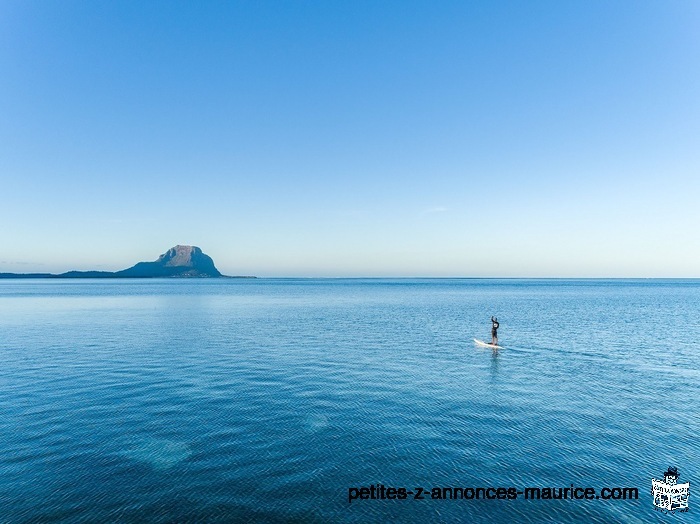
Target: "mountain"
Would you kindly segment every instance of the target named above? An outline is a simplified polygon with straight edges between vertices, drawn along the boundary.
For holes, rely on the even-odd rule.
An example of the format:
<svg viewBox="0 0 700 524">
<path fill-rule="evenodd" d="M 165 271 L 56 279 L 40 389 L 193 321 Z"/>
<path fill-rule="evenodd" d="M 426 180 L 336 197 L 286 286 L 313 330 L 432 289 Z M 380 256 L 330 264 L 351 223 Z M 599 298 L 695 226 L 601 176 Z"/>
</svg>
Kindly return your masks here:
<svg viewBox="0 0 700 524">
<path fill-rule="evenodd" d="M 94 271 L 72 271 L 60 274 L 35 273 L 31 274 L 0 273 L 0 278 L 143 278 L 166 277 L 223 277 L 214 264 L 212 258 L 202 252 L 200 248 L 195 246 L 177 245 L 160 256 L 155 262 L 140 262 L 129 268 L 116 272 Z"/>
<path fill-rule="evenodd" d="M 221 273 L 217 270 L 211 257 L 203 253 L 199 247 L 178 245 L 170 249 L 153 262 L 140 262 L 130 268 L 116 272 L 116 276 L 128 278 L 159 277 L 222 277 Z"/>
</svg>

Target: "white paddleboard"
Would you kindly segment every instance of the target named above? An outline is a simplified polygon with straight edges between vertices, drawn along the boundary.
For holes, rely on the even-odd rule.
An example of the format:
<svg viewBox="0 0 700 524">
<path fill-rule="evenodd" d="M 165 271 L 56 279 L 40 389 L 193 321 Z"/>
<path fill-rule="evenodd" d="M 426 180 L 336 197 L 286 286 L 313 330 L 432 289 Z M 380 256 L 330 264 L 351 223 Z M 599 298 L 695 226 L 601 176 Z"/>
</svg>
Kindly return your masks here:
<svg viewBox="0 0 700 524">
<path fill-rule="evenodd" d="M 482 341 L 477 339 L 473 339 L 475 343 L 479 346 L 485 347 L 489 347 L 495 349 L 504 349 L 500 346 L 496 345 Z"/>
</svg>

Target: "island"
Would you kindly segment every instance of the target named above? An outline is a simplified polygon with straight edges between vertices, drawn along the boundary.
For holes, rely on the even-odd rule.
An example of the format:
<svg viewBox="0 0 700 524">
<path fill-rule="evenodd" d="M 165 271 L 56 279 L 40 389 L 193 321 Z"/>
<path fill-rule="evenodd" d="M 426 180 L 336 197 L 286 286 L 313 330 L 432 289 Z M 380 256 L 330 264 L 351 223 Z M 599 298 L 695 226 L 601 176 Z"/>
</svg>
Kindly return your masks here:
<svg viewBox="0 0 700 524">
<path fill-rule="evenodd" d="M 205 254 L 199 247 L 186 245 L 176 245 L 160 256 L 155 262 L 140 262 L 129 268 L 115 272 L 99 271 L 71 271 L 59 274 L 43 273 L 0 273 L 0 278 L 147 278 L 170 277 L 201 278 L 256 278 L 247 276 L 235 277 L 227 277 L 221 274 L 215 266 L 212 258 Z"/>
</svg>

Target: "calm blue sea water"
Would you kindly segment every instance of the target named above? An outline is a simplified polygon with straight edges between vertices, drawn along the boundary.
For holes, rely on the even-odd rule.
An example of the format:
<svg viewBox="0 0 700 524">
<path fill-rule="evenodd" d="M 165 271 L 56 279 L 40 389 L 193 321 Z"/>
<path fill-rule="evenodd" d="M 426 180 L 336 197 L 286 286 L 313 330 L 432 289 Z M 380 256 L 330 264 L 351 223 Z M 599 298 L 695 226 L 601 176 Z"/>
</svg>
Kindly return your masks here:
<svg viewBox="0 0 700 524">
<path fill-rule="evenodd" d="M 503 280 L 266 280 L 0 281 L 0 522 L 606 522 L 699 522 L 700 497 L 692 495 L 692 485 L 700 482 L 700 281 Z M 378 484 L 397 487 L 470 486 L 639 487 L 637 501 L 425 500 L 348 500 L 348 488 Z M 690 512 L 672 517 L 654 511 L 649 493 L 652 477 L 660 478 L 669 465 L 678 466 L 681 482 L 691 480 Z M 491 314 L 499 317 L 502 351 L 474 347 L 472 337 L 489 338 Z"/>
</svg>

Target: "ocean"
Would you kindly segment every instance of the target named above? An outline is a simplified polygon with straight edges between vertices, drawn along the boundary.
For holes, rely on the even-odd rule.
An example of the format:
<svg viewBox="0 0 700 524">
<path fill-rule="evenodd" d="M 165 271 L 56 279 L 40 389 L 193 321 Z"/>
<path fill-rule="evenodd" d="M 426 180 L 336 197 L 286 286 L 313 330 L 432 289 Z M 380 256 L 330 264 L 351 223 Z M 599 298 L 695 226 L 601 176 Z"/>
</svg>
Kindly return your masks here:
<svg viewBox="0 0 700 524">
<path fill-rule="evenodd" d="M 0 290 L 0 523 L 61 522 L 264 522 L 277 523 L 484 522 L 700 522 L 700 500 L 692 489 L 700 480 L 700 280 L 367 279 L 156 279 L 148 280 L 3 280 Z M 679 483 L 691 481 L 689 511 L 672 517 L 655 509 L 650 492 L 652 478 L 662 479 L 669 466 L 678 467 Z M 598 495 L 605 488 L 638 488 L 638 498 L 537 500 L 516 492 L 531 488 L 593 488 Z M 474 346 L 472 338 L 490 339 L 491 315 L 498 316 L 500 350 Z M 498 488 L 515 489 L 516 497 L 490 497 Z"/>
</svg>

